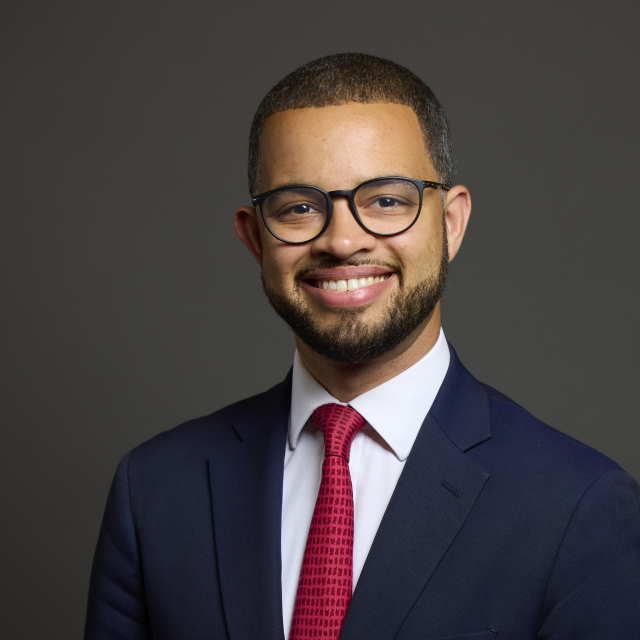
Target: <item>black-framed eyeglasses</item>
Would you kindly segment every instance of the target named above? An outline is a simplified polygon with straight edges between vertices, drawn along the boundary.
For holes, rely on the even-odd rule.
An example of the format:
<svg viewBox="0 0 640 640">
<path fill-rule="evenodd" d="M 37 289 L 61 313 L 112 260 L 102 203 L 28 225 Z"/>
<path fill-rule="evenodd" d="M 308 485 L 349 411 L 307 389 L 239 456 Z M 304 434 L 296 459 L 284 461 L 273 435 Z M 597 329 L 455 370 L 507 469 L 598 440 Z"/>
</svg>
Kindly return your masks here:
<svg viewBox="0 0 640 640">
<path fill-rule="evenodd" d="M 350 190 L 335 190 L 327 192 L 312 185 L 296 184 L 279 187 L 252 197 L 252 204 L 258 208 L 265 227 L 276 238 L 288 244 L 302 244 L 314 240 L 324 232 L 331 222 L 334 197 L 346 197 L 352 214 L 362 229 L 375 236 L 393 236 L 407 231 L 417 220 L 421 212 L 424 188 L 448 190 L 452 187 L 448 184 L 426 180 L 419 180 L 397 176 L 373 178 Z"/>
</svg>

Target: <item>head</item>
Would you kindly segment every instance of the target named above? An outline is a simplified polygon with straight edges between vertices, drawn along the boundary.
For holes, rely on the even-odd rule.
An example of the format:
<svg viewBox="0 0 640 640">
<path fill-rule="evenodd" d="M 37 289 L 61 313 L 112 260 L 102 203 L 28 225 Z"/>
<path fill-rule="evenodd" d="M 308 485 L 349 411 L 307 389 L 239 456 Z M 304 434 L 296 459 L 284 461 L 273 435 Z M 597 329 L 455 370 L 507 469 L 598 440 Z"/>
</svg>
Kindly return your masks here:
<svg viewBox="0 0 640 640">
<path fill-rule="evenodd" d="M 273 307 L 293 329 L 299 347 L 311 350 L 334 361 L 358 365 L 399 349 L 433 324 L 439 324 L 439 303 L 444 287 L 448 264 L 460 247 L 470 211 L 470 198 L 467 190 L 459 184 L 448 191 L 428 188 L 423 191 L 422 209 L 416 222 L 401 234 L 389 236 L 371 234 L 358 224 L 346 196 L 333 197 L 333 216 L 324 233 L 304 244 L 288 244 L 270 234 L 255 207 L 240 207 L 236 213 L 236 232 L 261 265 L 263 286 Z M 359 54 L 337 54 L 308 63 L 280 81 L 261 102 L 251 128 L 249 159 L 249 182 L 252 195 L 290 184 L 314 185 L 326 191 L 352 189 L 364 181 L 385 176 L 400 176 L 451 184 L 454 170 L 446 114 L 430 89 L 408 70 L 387 60 Z"/>
<path fill-rule="evenodd" d="M 261 145 L 260 140 L 266 121 L 272 114 L 293 109 L 330 106 L 351 103 L 391 103 L 409 106 L 415 113 L 434 168 L 443 182 L 453 184 L 455 176 L 455 166 L 448 122 L 445 111 L 430 88 L 408 69 L 391 61 L 370 55 L 355 53 L 331 55 L 314 60 L 298 68 L 278 82 L 266 95 L 258 106 L 250 129 L 249 144 L 248 173 L 249 189 L 252 194 L 262 190 L 260 168 Z"/>
</svg>

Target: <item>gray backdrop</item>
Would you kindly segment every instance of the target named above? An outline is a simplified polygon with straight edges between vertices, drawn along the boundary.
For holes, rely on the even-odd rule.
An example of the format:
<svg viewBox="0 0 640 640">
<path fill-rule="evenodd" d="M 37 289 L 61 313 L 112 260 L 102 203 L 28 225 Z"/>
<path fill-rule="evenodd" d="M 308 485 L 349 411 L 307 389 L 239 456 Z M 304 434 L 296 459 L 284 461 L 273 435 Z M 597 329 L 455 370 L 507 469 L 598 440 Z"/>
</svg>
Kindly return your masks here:
<svg viewBox="0 0 640 640">
<path fill-rule="evenodd" d="M 232 233 L 232 211 L 246 200 L 246 141 L 251 117 L 260 98 L 281 76 L 305 61 L 334 51 L 357 50 L 388 57 L 410 67 L 431 85 L 449 110 L 464 182 L 471 188 L 475 206 L 464 249 L 453 266 L 445 307 L 445 330 L 467 366 L 480 378 L 496 386 L 544 420 L 613 457 L 640 477 L 638 422 L 637 268 L 638 10 L 633 3 L 401 2 L 248 3 L 166 2 L 33 2 L 3 9 L 2 66 L 4 313 L 6 328 L 2 445 L 3 539 L 3 638 L 73 638 L 81 635 L 90 564 L 107 490 L 117 461 L 130 448 L 159 431 L 270 386 L 286 374 L 293 350 L 289 334 L 263 298 L 256 265 Z"/>
</svg>

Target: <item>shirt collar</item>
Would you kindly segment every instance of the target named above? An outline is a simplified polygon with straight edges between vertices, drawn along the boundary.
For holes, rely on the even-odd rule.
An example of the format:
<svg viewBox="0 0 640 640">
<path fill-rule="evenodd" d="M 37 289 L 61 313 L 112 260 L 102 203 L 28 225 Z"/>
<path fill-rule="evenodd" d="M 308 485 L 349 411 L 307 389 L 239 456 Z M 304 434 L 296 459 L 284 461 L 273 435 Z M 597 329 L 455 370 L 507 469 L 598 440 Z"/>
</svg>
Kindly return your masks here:
<svg viewBox="0 0 640 640">
<path fill-rule="evenodd" d="M 439 390 L 449 365 L 450 353 L 444 333 L 441 327 L 437 341 L 428 353 L 417 362 L 391 379 L 351 400 L 348 404 L 358 411 L 392 450 L 401 462 L 407 458 L 423 422 Z M 315 409 L 325 403 L 347 404 L 336 399 L 314 379 L 304 366 L 297 350 L 294 354 L 289 431 L 289 446 L 291 450 L 296 448 L 301 432 Z"/>
</svg>

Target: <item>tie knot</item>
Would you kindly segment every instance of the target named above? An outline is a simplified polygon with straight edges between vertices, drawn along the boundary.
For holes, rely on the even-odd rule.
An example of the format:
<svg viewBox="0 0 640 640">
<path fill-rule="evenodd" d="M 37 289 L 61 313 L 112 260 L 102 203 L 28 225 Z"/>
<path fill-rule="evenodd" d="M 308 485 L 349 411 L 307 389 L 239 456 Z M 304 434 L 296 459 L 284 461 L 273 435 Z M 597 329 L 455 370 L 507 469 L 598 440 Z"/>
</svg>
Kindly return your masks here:
<svg viewBox="0 0 640 640">
<path fill-rule="evenodd" d="M 353 407 L 332 403 L 319 406 L 313 413 L 312 418 L 313 423 L 323 431 L 325 443 L 325 456 L 331 455 L 339 456 L 349 461 L 349 454 L 352 441 L 356 433 L 362 428 L 366 421 Z"/>
</svg>

